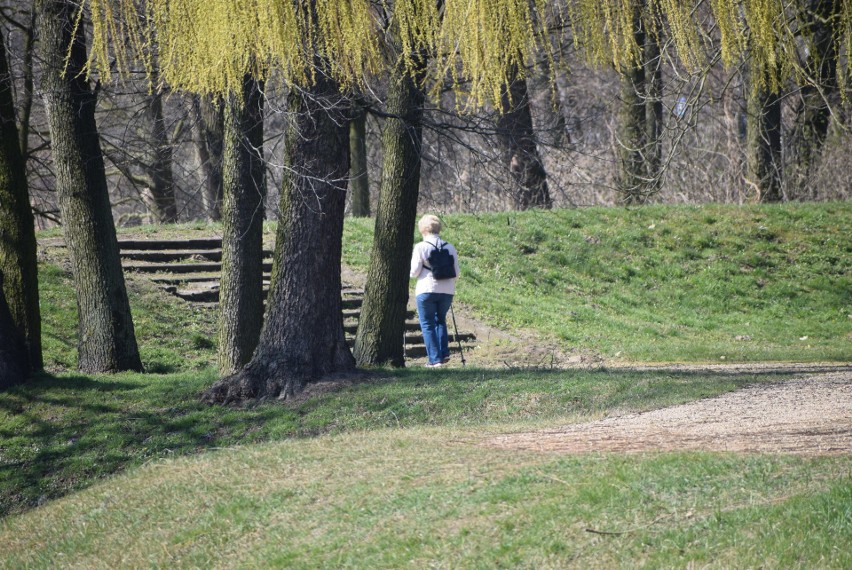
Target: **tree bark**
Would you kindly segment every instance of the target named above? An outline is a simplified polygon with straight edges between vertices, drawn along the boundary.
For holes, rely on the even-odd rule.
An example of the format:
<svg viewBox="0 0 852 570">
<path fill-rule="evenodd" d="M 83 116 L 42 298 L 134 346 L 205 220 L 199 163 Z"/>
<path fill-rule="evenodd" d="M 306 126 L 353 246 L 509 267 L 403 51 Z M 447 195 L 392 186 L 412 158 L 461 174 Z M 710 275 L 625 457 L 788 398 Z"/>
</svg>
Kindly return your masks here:
<svg viewBox="0 0 852 570">
<path fill-rule="evenodd" d="M 222 215 L 223 229 L 222 252 L 222 270 L 219 301 L 219 335 L 218 364 L 220 375 L 234 374 L 250 360 L 259 338 L 263 319 L 262 231 L 264 215 L 265 185 L 263 155 L 264 118 L 262 85 L 247 75 L 243 82 L 243 93 L 229 95 L 225 110 L 224 126 L 225 140 L 223 163 L 223 196 Z"/>
<path fill-rule="evenodd" d="M 204 401 L 226 403 L 248 400 L 290 396 L 302 390 L 305 384 L 331 374 L 353 371 L 355 363 L 344 337 L 341 296 L 341 264 L 342 236 L 349 162 L 348 149 L 348 104 L 342 100 L 337 84 L 329 79 L 319 67 L 314 86 L 300 90 L 294 87 L 287 100 L 290 110 L 285 143 L 285 175 L 281 194 L 275 258 L 265 321 L 258 346 L 250 363 L 236 374 L 223 378 L 203 394 Z"/>
<path fill-rule="evenodd" d="M 367 116 L 366 109 L 360 101 L 356 101 L 353 105 L 353 115 L 350 125 L 349 139 L 350 149 L 350 177 L 351 205 L 351 213 L 353 217 L 369 217 L 371 213 L 368 170 L 367 169 L 366 126 L 366 120 Z"/>
<path fill-rule="evenodd" d="M 826 139 L 831 118 L 831 107 L 839 98 L 837 78 L 837 52 L 834 40 L 840 16 L 840 0 L 807 0 L 803 9 L 804 32 L 808 37 L 809 52 L 806 66 L 810 80 L 801 87 L 801 101 L 797 108 L 791 146 L 792 157 L 790 175 L 790 186 L 800 193 L 808 187 L 812 172 Z"/>
<path fill-rule="evenodd" d="M 762 86 L 756 89 L 752 88 L 749 92 L 747 106 L 747 164 L 749 181 L 756 188 L 759 202 L 778 202 L 782 200 L 781 123 L 781 98 L 779 93 Z"/>
<path fill-rule="evenodd" d="M 401 70 L 402 65 L 397 65 L 398 72 L 393 74 L 388 95 L 387 110 L 389 117 L 384 121 L 383 146 L 384 160 L 378 210 L 365 291 L 353 353 L 359 365 L 374 365 L 386 363 L 396 366 L 404 366 L 404 329 L 408 295 L 409 269 L 420 182 L 423 107 L 425 96 L 415 80 Z"/>
<path fill-rule="evenodd" d="M 26 162 L 29 151 L 30 120 L 34 95 L 34 81 L 33 54 L 35 50 L 35 36 L 36 12 L 33 8 L 30 18 L 29 25 L 25 32 L 26 36 L 23 57 L 23 92 L 18 102 L 20 108 L 19 125 L 20 152 Z"/>
<path fill-rule="evenodd" d="M 647 148 L 645 152 L 646 173 L 648 182 L 648 194 L 654 194 L 660 190 L 662 173 L 662 143 L 661 139 L 664 125 L 663 104 L 662 63 L 661 58 L 659 32 L 660 26 L 656 26 L 656 30 L 646 31 L 643 55 L 643 64 L 645 68 L 646 90 L 646 132 L 645 136 Z"/>
<path fill-rule="evenodd" d="M 102 153 L 94 115 L 97 95 L 88 85 L 83 68 L 87 59 L 83 25 L 73 34 L 77 4 L 68 0 L 38 0 L 40 41 L 44 65 L 42 90 L 48 115 L 53 157 L 56 168 L 56 191 L 62 217 L 63 228 L 74 275 L 79 318 L 78 367 L 82 372 L 95 373 L 142 369 L 128 300 L 108 193 Z"/>
<path fill-rule="evenodd" d="M 204 96 L 198 95 L 193 98 L 193 109 L 198 135 L 196 142 L 196 148 L 199 160 L 205 177 L 202 198 L 203 205 L 208 221 L 214 222 L 221 220 L 221 206 L 223 198 L 223 189 L 222 174 L 224 139 L 224 107 L 222 102 L 212 96 Z"/>
<path fill-rule="evenodd" d="M 15 323 L 9 310 L 4 292 L 4 280 L 2 268 L 0 270 L 0 390 L 22 383 L 30 376 L 31 370 L 26 344 L 24 339 Z"/>
<path fill-rule="evenodd" d="M 146 112 L 151 125 L 150 140 L 152 159 L 150 163 L 150 176 L 153 184 L 143 192 L 143 199 L 154 222 L 159 223 L 177 223 L 178 217 L 173 178 L 173 148 L 168 139 L 168 135 L 163 113 L 162 93 L 158 90 L 147 96 Z"/>
<path fill-rule="evenodd" d="M 643 2 L 633 4 L 634 38 L 639 50 L 638 60 L 629 68 L 624 70 L 621 82 L 621 107 L 618 120 L 618 150 L 620 170 L 618 180 L 618 188 L 624 202 L 629 204 L 642 203 L 648 198 L 648 179 L 645 154 L 647 145 L 648 128 L 647 113 L 647 94 L 645 62 L 645 49 L 646 33 L 642 15 Z"/>
<path fill-rule="evenodd" d="M 513 79 L 502 95 L 501 114 L 497 122 L 497 134 L 504 148 L 505 161 L 516 187 L 512 194 L 515 209 L 522 210 L 533 208 L 552 208 L 552 203 L 547 183 L 546 173 L 538 151 L 532 120 L 528 90 L 526 80 L 517 76 L 517 71 L 512 74 Z"/>
<path fill-rule="evenodd" d="M 37 267 L 37 248 L 32 210 L 30 205 L 26 174 L 25 160 L 21 152 L 15 118 L 12 84 L 5 51 L 5 39 L 0 28 L 0 269 L 6 277 L 3 289 L 11 320 L 16 330 L 25 340 L 29 363 L 36 371 L 43 367 Z"/>
</svg>

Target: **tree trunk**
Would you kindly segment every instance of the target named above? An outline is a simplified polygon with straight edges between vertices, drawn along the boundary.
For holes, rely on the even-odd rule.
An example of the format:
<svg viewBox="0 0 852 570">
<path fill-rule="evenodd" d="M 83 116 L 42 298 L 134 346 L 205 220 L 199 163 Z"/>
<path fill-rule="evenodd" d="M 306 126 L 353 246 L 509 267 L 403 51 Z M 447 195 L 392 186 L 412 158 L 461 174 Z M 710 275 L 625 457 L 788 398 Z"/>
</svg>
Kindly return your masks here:
<svg viewBox="0 0 852 570">
<path fill-rule="evenodd" d="M 618 120 L 618 151 L 620 166 L 618 185 L 623 201 L 629 204 L 643 203 L 648 197 L 646 161 L 645 155 L 648 135 L 646 78 L 645 65 L 645 28 L 642 18 L 642 2 L 634 4 L 634 38 L 639 50 L 639 59 L 628 69 L 624 70 L 621 80 L 621 108 Z"/>
<path fill-rule="evenodd" d="M 837 102 L 839 95 L 837 80 L 837 54 L 834 40 L 840 14 L 840 0 L 807 0 L 805 4 L 803 18 L 805 25 L 805 31 L 809 36 L 807 67 L 809 80 L 801 89 L 801 101 L 797 108 L 791 147 L 792 161 L 790 176 L 790 186 L 802 194 L 807 189 L 814 166 L 819 157 L 828 132 L 831 116 L 831 105 Z"/>
<path fill-rule="evenodd" d="M 341 296 L 341 264 L 342 236 L 349 162 L 347 121 L 348 105 L 341 98 L 337 85 L 319 70 L 315 85 L 302 91 L 294 87 L 289 96 L 289 124 L 286 131 L 285 157 L 286 173 L 282 187 L 273 275 L 264 325 L 258 346 L 250 363 L 238 373 L 220 380 L 204 394 L 205 401 L 225 403 L 256 399 L 290 396 L 302 390 L 305 384 L 331 374 L 353 371 L 355 363 L 344 337 Z"/>
<path fill-rule="evenodd" d="M 525 79 L 518 77 L 516 70 L 512 75 L 513 79 L 502 95 L 502 109 L 497 124 L 497 134 L 504 148 L 505 161 L 515 184 L 515 189 L 512 194 L 515 208 L 519 210 L 534 208 L 551 208 L 552 203 L 547 184 L 546 173 L 538 151 L 533 127 L 527 83 Z"/>
<path fill-rule="evenodd" d="M 353 115 L 350 125 L 349 141 L 350 147 L 350 172 L 351 214 L 355 217 L 367 217 L 371 215 L 369 183 L 367 164 L 366 131 L 366 120 L 367 116 L 366 109 L 361 102 L 354 102 L 353 107 Z"/>
<path fill-rule="evenodd" d="M 756 188 L 759 202 L 778 202 L 782 200 L 781 183 L 781 99 L 779 94 L 765 87 L 751 88 L 748 95 L 747 138 L 747 164 L 750 183 Z"/>
<path fill-rule="evenodd" d="M 18 100 L 20 109 L 19 124 L 20 153 L 27 161 L 29 150 L 30 120 L 34 95 L 34 82 L 33 55 L 35 48 L 35 38 L 36 10 L 32 9 L 29 25 L 25 32 L 26 36 L 23 57 L 23 91 Z"/>
<path fill-rule="evenodd" d="M 644 51 L 643 55 L 645 70 L 647 100 L 646 105 L 646 140 L 647 148 L 645 152 L 646 171 L 648 182 L 648 194 L 654 194 L 660 190 L 662 173 L 662 157 L 663 107 L 662 63 L 658 33 L 661 26 L 657 26 L 655 31 L 648 31 L 645 35 Z"/>
<path fill-rule="evenodd" d="M 390 117 L 386 119 L 383 135 L 384 160 L 380 196 L 367 280 L 354 349 L 354 355 L 359 365 L 374 365 L 388 362 L 394 366 L 404 366 L 404 327 L 408 296 L 409 262 L 413 245 L 413 230 L 415 223 L 420 181 L 423 105 L 426 97 L 415 81 L 401 70 L 393 74 L 388 94 L 387 111 Z"/>
<path fill-rule="evenodd" d="M 26 343 L 26 353 L 32 368 L 39 370 L 43 367 L 41 340 L 37 264 L 37 248 L 33 217 L 29 199 L 26 175 L 25 160 L 21 152 L 16 124 L 11 78 L 8 67 L 2 30 L 0 28 L 0 270 L 6 275 L 5 286 L 3 290 L 13 324 Z"/>
<path fill-rule="evenodd" d="M 219 335 L 218 364 L 220 375 L 233 374 L 249 361 L 257 344 L 263 320 L 262 229 L 264 214 L 265 187 L 263 155 L 263 96 L 261 84 L 248 76 L 244 78 L 242 94 L 230 94 L 226 105 L 224 123 L 225 141 L 223 163 L 223 196 L 222 215 L 223 229 L 222 252 L 222 270 L 219 303 Z"/>
<path fill-rule="evenodd" d="M 159 223 L 176 223 L 178 218 L 174 187 L 172 166 L 173 162 L 173 148 L 168 139 L 167 130 L 163 114 L 162 93 L 158 90 L 147 97 L 146 111 L 151 124 L 150 139 L 152 150 L 152 157 L 150 169 L 150 174 L 153 184 L 143 192 L 143 199 L 154 222 Z"/>
<path fill-rule="evenodd" d="M 77 4 L 68 0 L 38 0 L 40 41 L 44 65 L 42 90 L 48 115 L 53 155 L 56 168 L 56 191 L 74 276 L 79 317 L 78 366 L 82 372 L 93 373 L 142 369 L 125 284 L 108 193 L 102 153 L 95 118 L 96 93 L 88 85 L 83 67 L 87 61 L 84 26 L 79 26 L 74 34 Z"/>
<path fill-rule="evenodd" d="M 221 206 L 223 198 L 222 174 L 224 139 L 224 109 L 222 101 L 209 96 L 198 95 L 193 98 L 193 110 L 198 133 L 196 148 L 198 156 L 205 178 L 202 194 L 203 207 L 208 220 L 213 222 L 221 220 Z"/>
<path fill-rule="evenodd" d="M 0 270 L 0 390 L 22 383 L 30 376 L 31 369 L 26 346 L 24 339 L 13 320 L 7 304 L 4 292 L 4 280 L 2 268 Z"/>
</svg>

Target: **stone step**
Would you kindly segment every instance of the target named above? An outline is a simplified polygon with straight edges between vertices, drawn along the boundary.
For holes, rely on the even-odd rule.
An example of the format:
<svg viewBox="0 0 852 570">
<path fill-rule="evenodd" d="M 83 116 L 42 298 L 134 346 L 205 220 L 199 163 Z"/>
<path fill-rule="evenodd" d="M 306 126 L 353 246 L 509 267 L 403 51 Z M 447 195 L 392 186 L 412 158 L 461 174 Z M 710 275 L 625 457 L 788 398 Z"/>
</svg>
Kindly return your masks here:
<svg viewBox="0 0 852 570">
<path fill-rule="evenodd" d="M 167 275 L 169 276 L 153 276 L 149 279 L 156 284 L 171 285 L 188 284 L 212 282 L 219 283 L 220 279 L 220 274 L 215 272 L 202 272 L 197 274 Z"/>
<path fill-rule="evenodd" d="M 120 250 L 160 250 L 193 249 L 221 249 L 222 243 L 221 238 L 212 238 L 174 239 L 119 239 L 118 242 Z"/>
<path fill-rule="evenodd" d="M 206 282 L 209 286 L 186 289 L 180 289 L 174 285 L 166 285 L 163 289 L 188 302 L 207 303 L 218 303 L 219 299 L 220 286 L 218 282 Z M 341 300 L 342 310 L 357 311 L 350 318 L 357 318 L 360 314 L 360 310 L 363 300 L 358 297 L 349 297 Z M 262 293 L 264 300 L 268 296 L 269 288 L 264 286 Z"/>
<path fill-rule="evenodd" d="M 168 250 L 139 250 L 121 251 L 121 258 L 152 263 L 166 263 L 193 259 L 201 261 L 221 262 L 222 256 L 222 249 L 190 249 L 174 250 L 170 249 Z M 263 259 L 271 263 L 272 251 L 264 251 Z"/>
<path fill-rule="evenodd" d="M 187 274 L 195 274 L 215 272 L 221 272 L 221 264 L 214 262 L 174 263 L 155 263 L 133 262 L 128 262 L 123 264 L 125 270 L 143 273 L 164 273 Z M 264 262 L 261 269 L 265 272 L 271 272 L 272 262 Z"/>
<path fill-rule="evenodd" d="M 221 249 L 181 249 L 183 250 L 165 249 L 161 250 L 121 250 L 121 259 L 125 259 L 155 263 L 182 261 L 190 259 L 201 261 L 220 262 L 222 255 Z"/>
<path fill-rule="evenodd" d="M 151 274 L 149 278 L 168 292 L 196 305 L 215 310 L 218 304 L 221 275 L 221 240 L 217 238 L 182 240 L 119 240 L 124 268 L 128 271 Z M 349 345 L 353 345 L 364 294 L 363 289 L 344 283 L 341 291 L 344 328 Z M 407 358 L 421 358 L 427 356 L 416 312 L 408 310 L 404 327 L 405 354 Z M 457 336 L 450 330 L 451 350 L 455 356 L 458 351 L 458 343 L 463 343 L 463 350 L 471 350 L 470 344 L 476 339 L 474 333 L 460 332 Z M 263 267 L 264 275 L 264 298 L 268 295 L 272 251 L 265 250 Z"/>
<path fill-rule="evenodd" d="M 421 329 L 418 321 L 414 317 L 410 317 L 405 321 L 404 330 L 408 332 L 415 332 L 419 334 Z M 344 321 L 344 329 L 347 334 L 355 335 L 358 326 L 357 317 L 354 317 Z"/>
<path fill-rule="evenodd" d="M 215 250 L 185 249 L 187 250 L 155 250 L 145 251 L 141 250 L 131 251 L 123 251 L 120 253 L 122 260 L 127 260 L 140 261 L 152 263 L 169 263 L 186 261 L 213 262 L 220 262 L 222 257 L 222 250 Z"/>
</svg>

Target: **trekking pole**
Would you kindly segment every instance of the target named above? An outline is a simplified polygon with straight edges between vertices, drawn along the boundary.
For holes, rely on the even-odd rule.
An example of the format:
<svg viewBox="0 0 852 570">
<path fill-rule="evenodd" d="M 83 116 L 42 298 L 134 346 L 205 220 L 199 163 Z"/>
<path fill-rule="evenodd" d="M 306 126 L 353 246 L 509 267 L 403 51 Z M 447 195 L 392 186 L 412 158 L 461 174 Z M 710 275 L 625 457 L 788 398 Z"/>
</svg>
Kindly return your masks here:
<svg viewBox="0 0 852 570">
<path fill-rule="evenodd" d="M 463 348 L 459 336 L 455 318 L 454 311 L 451 304 L 450 308 L 453 324 L 454 326 L 455 338 L 458 343 L 462 365 L 465 366 L 466 362 L 464 356 Z"/>
</svg>

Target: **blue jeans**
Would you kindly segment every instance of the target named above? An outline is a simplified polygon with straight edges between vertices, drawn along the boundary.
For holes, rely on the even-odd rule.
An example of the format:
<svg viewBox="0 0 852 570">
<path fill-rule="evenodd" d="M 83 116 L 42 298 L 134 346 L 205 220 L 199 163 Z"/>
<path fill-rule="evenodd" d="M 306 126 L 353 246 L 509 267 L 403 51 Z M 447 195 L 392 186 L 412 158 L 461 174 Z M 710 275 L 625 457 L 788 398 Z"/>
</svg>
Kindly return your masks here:
<svg viewBox="0 0 852 570">
<path fill-rule="evenodd" d="M 450 308 L 453 299 L 453 295 L 441 293 L 422 293 L 416 297 L 418 313 L 429 362 L 431 364 L 439 363 L 450 357 L 446 315 Z"/>
</svg>

